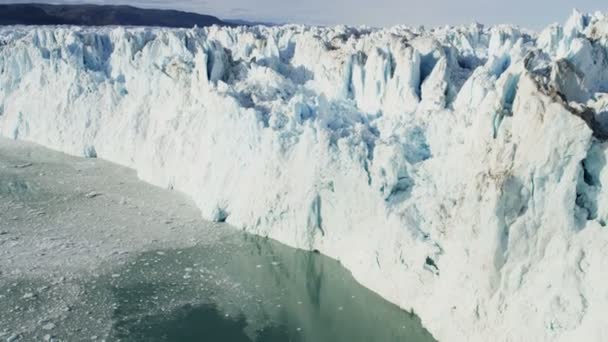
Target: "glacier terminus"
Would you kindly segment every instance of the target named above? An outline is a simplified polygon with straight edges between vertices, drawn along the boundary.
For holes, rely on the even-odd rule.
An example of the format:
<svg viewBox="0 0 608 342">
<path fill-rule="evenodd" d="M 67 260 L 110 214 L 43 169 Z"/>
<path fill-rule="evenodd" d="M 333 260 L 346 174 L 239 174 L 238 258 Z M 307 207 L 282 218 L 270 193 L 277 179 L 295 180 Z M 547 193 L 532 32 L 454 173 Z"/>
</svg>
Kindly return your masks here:
<svg viewBox="0 0 608 342">
<path fill-rule="evenodd" d="M 143 181 L 182 192 L 193 198 L 204 217 L 305 250 L 316 250 L 340 261 L 362 284 L 406 310 L 413 310 L 437 340 L 445 341 L 608 341 L 608 187 L 608 51 L 608 15 L 574 12 L 565 23 L 536 32 L 506 25 L 486 27 L 480 24 L 429 29 L 397 26 L 391 28 L 286 26 L 218 27 L 183 29 L 119 27 L 91 28 L 70 26 L 44 27 L 7 26 L 0 29 L 0 134 L 5 137 L 32 142 L 73 155 L 104 159 L 135 169 Z"/>
</svg>

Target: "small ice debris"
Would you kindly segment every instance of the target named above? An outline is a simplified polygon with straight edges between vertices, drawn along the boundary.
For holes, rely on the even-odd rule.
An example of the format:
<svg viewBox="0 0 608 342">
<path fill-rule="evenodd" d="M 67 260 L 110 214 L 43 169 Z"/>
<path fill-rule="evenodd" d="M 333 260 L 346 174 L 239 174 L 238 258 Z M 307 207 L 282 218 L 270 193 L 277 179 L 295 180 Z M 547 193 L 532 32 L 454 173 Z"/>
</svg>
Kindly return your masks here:
<svg viewBox="0 0 608 342">
<path fill-rule="evenodd" d="M 255 266 L 257 267 L 255 268 L 259 268 L 258 269 L 262 267 L 263 266 L 259 264 Z"/>
<path fill-rule="evenodd" d="M 120 274 L 112 274 L 111 276 L 112 278 L 116 278 L 120 277 Z"/>
<path fill-rule="evenodd" d="M 274 266 L 277 266 L 281 263 L 274 261 L 270 263 Z"/>
<path fill-rule="evenodd" d="M 17 341 L 20 337 L 21 336 L 17 334 L 13 334 L 9 336 L 6 340 L 6 342 L 12 342 Z"/>
<path fill-rule="evenodd" d="M 188 267 L 188 268 L 183 269 L 187 272 L 192 272 L 193 270 L 193 269 Z"/>
<path fill-rule="evenodd" d="M 33 293 L 29 292 L 23 295 L 22 299 L 32 299 L 36 297 L 37 296 Z"/>
<path fill-rule="evenodd" d="M 14 168 L 21 169 L 27 168 L 32 166 L 34 164 L 29 162 L 28 163 L 20 164 L 14 166 Z"/>
<path fill-rule="evenodd" d="M 45 330 L 52 330 L 57 326 L 53 323 L 52 322 L 48 323 L 42 326 L 42 329 Z"/>
<path fill-rule="evenodd" d="M 162 255 L 160 256 L 165 255 L 165 252 L 159 251 L 155 253 L 158 255 Z"/>
<path fill-rule="evenodd" d="M 90 192 L 85 195 L 86 198 L 91 199 L 96 197 L 101 196 L 101 193 L 94 191 L 92 191 Z"/>
<path fill-rule="evenodd" d="M 302 305 L 303 304 L 302 301 L 298 301 L 297 303 L 298 305 Z"/>
<path fill-rule="evenodd" d="M 189 274 L 185 274 L 183 277 L 183 279 L 190 279 L 191 277 L 191 275 Z"/>
<path fill-rule="evenodd" d="M 298 328 L 297 326 L 296 331 L 301 331 L 302 330 L 299 326 Z"/>
<path fill-rule="evenodd" d="M 45 335 L 44 334 L 43 341 L 48 342 L 52 340 L 54 338 L 49 334 Z"/>
<path fill-rule="evenodd" d="M 342 311 L 343 309 L 343 307 L 341 306 L 337 308 L 339 309 L 337 310 Z"/>
</svg>

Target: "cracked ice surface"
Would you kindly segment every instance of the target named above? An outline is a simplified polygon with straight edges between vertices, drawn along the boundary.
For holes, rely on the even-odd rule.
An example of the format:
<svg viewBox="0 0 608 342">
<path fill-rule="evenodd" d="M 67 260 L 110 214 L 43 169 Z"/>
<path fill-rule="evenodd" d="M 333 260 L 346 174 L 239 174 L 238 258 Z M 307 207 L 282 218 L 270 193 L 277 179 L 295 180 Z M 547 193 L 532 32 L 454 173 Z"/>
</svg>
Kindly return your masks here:
<svg viewBox="0 0 608 342">
<path fill-rule="evenodd" d="M 340 260 L 362 283 L 403 308 L 413 308 L 428 329 L 440 340 L 549 340 L 608 340 L 605 312 L 608 307 L 608 274 L 602 270 L 608 261 L 608 193 L 602 189 L 608 180 L 606 140 L 608 136 L 608 18 L 600 13 L 589 15 L 574 12 L 564 26 L 553 25 L 538 34 L 509 26 L 442 27 L 431 30 L 396 27 L 382 30 L 344 27 L 322 28 L 297 26 L 176 30 L 147 28 L 7 27 L 0 30 L 0 133 L 11 138 L 27 140 L 76 155 L 102 158 L 134 168 L 143 180 L 189 194 L 205 216 L 300 248 L 315 249 Z"/>
</svg>

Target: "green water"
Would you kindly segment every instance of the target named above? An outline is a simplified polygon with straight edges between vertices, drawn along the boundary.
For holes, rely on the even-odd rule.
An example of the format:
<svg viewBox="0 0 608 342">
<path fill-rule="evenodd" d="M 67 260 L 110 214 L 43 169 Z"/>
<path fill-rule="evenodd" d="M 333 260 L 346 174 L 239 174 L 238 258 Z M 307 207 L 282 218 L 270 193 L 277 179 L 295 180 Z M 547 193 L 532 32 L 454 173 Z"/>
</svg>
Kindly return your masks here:
<svg viewBox="0 0 608 342">
<path fill-rule="evenodd" d="M 294 341 L 324 342 L 347 341 L 400 341 L 419 342 L 434 341 L 416 316 L 400 309 L 358 284 L 338 262 L 318 254 L 293 249 L 270 240 L 240 233 L 232 233 L 210 243 L 184 249 L 157 250 L 127 257 L 116 264 L 92 270 L 91 274 L 60 280 L 26 278 L 0 283 L 0 336 L 4 340 L 14 332 L 19 332 L 20 341 L 37 341 L 52 337 L 51 341 L 168 341 L 172 342 L 207 341 L 229 342 L 252 341 L 263 342 Z"/>
<path fill-rule="evenodd" d="M 134 341 L 380 341 L 409 341 L 413 342 L 432 341 L 432 337 L 421 325 L 417 317 L 396 307 L 358 284 L 338 262 L 317 254 L 292 249 L 262 238 L 243 235 L 237 235 L 218 245 L 178 250 L 157 251 L 142 255 L 118 272 L 101 281 L 101 286 L 110 290 L 115 306 L 112 316 L 113 323 L 109 340 Z"/>
</svg>

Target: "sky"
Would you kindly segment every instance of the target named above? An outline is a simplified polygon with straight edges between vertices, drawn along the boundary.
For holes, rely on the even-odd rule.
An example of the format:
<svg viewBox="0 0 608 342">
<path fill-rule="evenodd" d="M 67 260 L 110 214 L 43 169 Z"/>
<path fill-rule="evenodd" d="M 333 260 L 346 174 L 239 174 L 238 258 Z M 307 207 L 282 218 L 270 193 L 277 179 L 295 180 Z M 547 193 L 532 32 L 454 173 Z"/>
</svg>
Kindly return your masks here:
<svg viewBox="0 0 608 342">
<path fill-rule="evenodd" d="M 0 0 L 0 3 L 31 2 L 47 2 L 63 4 L 84 3 L 123 4 L 151 8 L 169 8 L 214 15 L 224 19 L 237 19 L 281 23 L 296 23 L 322 25 L 344 24 L 349 25 L 365 25 L 383 27 L 399 24 L 414 26 L 424 25 L 430 27 L 448 24 L 453 25 L 477 22 L 485 24 L 513 24 L 532 29 L 540 29 L 554 22 L 563 23 L 575 7 L 584 12 L 608 11 L 608 0 L 501 0 L 379 0 L 84 0 Z"/>
</svg>

